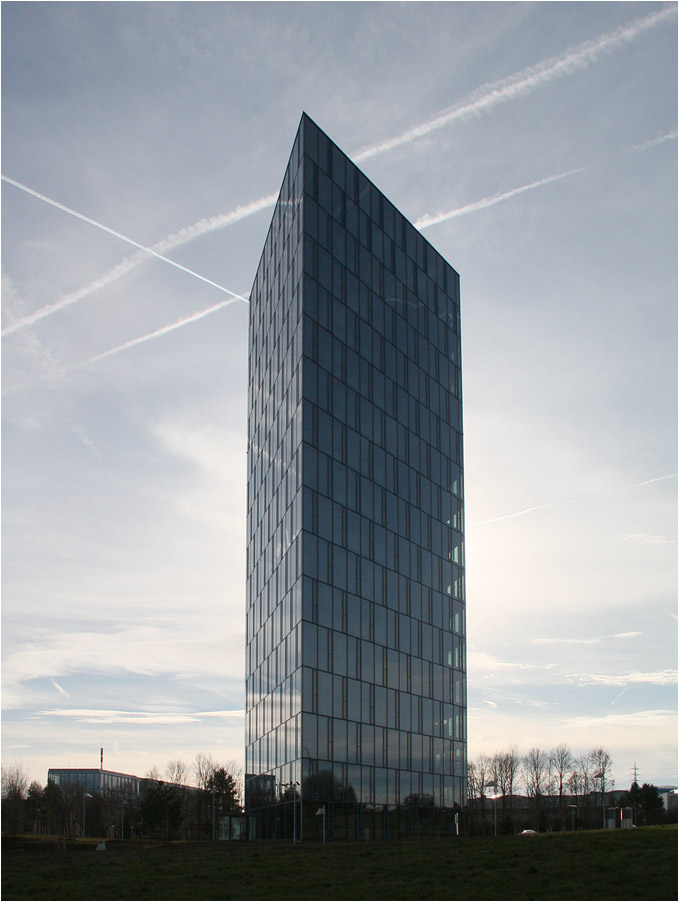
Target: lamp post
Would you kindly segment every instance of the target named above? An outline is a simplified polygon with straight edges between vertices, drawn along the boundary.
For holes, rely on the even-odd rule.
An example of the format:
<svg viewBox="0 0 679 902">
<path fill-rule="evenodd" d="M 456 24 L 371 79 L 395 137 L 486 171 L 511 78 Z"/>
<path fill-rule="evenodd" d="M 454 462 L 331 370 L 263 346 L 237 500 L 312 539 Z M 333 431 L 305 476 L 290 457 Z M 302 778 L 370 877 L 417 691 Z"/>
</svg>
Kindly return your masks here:
<svg viewBox="0 0 679 902">
<path fill-rule="evenodd" d="M 496 808 L 497 802 L 497 795 L 493 796 L 494 806 L 494 836 L 497 837 L 497 812 Z M 484 784 L 483 788 L 493 788 L 497 794 L 497 780 L 493 780 L 488 782 Z"/>
<path fill-rule="evenodd" d="M 297 787 L 301 787 L 299 781 L 292 781 L 288 783 L 280 784 L 292 795 L 293 809 L 293 846 L 297 841 Z M 300 795 L 300 813 L 301 811 L 301 793 Z"/>
<path fill-rule="evenodd" d="M 316 812 L 316 815 L 322 815 L 323 842 L 325 845 L 326 840 L 325 819 L 325 806 L 321 806 Z"/>
<path fill-rule="evenodd" d="M 572 832 L 574 832 L 574 821 L 575 813 L 577 810 L 577 805 L 571 804 L 567 806 L 569 810 L 570 808 L 571 813 L 572 825 Z"/>
<path fill-rule="evenodd" d="M 83 807 L 82 830 L 83 839 L 85 835 L 86 813 L 86 798 L 94 798 L 91 794 L 85 791 L 83 795 Z"/>
<path fill-rule="evenodd" d="M 606 824 L 606 813 L 604 796 L 605 788 L 605 772 L 606 771 L 602 770 L 594 775 L 592 779 L 601 779 L 602 805 L 602 819 L 603 827 L 605 830 Z"/>
</svg>

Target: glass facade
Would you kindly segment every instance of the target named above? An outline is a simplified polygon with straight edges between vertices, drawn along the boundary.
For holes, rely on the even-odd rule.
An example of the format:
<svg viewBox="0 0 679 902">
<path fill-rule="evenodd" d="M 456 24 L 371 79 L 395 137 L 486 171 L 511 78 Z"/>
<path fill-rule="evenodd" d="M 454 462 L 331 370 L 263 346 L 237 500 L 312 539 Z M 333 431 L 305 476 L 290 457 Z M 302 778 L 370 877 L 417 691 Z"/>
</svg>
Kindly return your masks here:
<svg viewBox="0 0 679 902">
<path fill-rule="evenodd" d="M 246 807 L 257 811 L 299 799 L 305 834 L 310 828 L 307 809 L 343 804 L 359 809 L 448 808 L 464 804 L 466 765 L 466 675 L 462 421 L 458 274 L 305 114 L 300 123 L 250 297 L 246 708 Z"/>
</svg>

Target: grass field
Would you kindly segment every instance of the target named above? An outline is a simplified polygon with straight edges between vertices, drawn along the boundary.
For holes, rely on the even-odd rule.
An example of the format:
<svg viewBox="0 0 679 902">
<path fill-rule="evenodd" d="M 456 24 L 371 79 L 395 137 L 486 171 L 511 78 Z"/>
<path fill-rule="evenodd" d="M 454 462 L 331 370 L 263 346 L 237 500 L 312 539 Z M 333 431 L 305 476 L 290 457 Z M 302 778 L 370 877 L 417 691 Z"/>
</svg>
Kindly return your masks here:
<svg viewBox="0 0 679 902">
<path fill-rule="evenodd" d="M 96 852 L 96 842 L 73 842 L 63 851 L 45 839 L 31 838 L 3 841 L 2 870 L 2 899 L 7 900 L 312 900 L 505 900 L 600 899 L 677 900 L 677 826 L 621 831 L 599 831 L 427 842 L 305 845 L 246 843 L 162 844 L 140 841 L 109 843 L 106 851 Z"/>
</svg>

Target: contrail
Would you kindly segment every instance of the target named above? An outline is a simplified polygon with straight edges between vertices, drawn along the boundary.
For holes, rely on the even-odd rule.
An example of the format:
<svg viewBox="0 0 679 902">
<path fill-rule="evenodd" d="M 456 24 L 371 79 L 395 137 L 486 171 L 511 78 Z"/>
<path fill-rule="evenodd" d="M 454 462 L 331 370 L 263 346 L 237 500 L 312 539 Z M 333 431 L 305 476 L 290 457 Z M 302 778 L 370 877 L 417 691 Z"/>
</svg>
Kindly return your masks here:
<svg viewBox="0 0 679 902">
<path fill-rule="evenodd" d="M 618 491 L 627 491 L 639 487 L 641 487 L 665 480 L 672 479 L 676 478 L 678 474 L 674 473 L 668 474 L 638 483 L 624 487 Z"/>
<path fill-rule="evenodd" d="M 629 149 L 628 153 L 633 154 L 659 145 L 666 141 L 676 139 L 677 137 L 677 129 L 658 137 L 634 146 Z"/>
<path fill-rule="evenodd" d="M 414 223 L 416 228 L 421 229 L 493 206 L 520 194 L 552 182 L 586 171 L 600 164 L 594 163 L 547 177 L 517 188 L 481 199 L 443 213 L 423 216 Z M 647 150 L 663 143 L 677 138 L 676 130 L 622 151 L 622 155 L 628 155 Z"/>
<path fill-rule="evenodd" d="M 233 224 L 275 203 L 276 195 L 269 195 L 259 200 L 239 207 L 229 213 L 201 220 L 194 224 L 168 236 L 145 250 L 127 257 L 96 279 L 79 289 L 62 297 L 59 301 L 45 307 L 33 314 L 23 318 L 3 331 L 2 335 L 9 334 L 55 313 L 85 298 L 96 291 L 107 286 L 134 269 L 147 259 L 149 253 L 155 256 L 181 245 L 207 232 Z"/>
<path fill-rule="evenodd" d="M 559 501 L 531 507 L 512 513 L 470 524 L 472 526 L 478 526 L 501 521 L 526 515 L 527 514 L 538 510 L 575 503 L 576 499 L 571 499 L 569 500 Z"/>
<path fill-rule="evenodd" d="M 562 54 L 548 58 L 505 78 L 481 86 L 466 100 L 436 114 L 431 118 L 395 137 L 358 151 L 352 158 L 359 162 L 411 142 L 455 121 L 486 112 L 501 104 L 525 95 L 550 82 L 567 75 L 586 69 L 603 55 L 631 42 L 643 34 L 676 14 L 676 6 L 672 5 L 643 18 L 635 20 L 593 40 L 588 40 L 567 50 Z"/>
<path fill-rule="evenodd" d="M 595 164 L 589 165 L 571 170 L 542 179 L 514 189 L 472 202 L 444 213 L 436 214 L 432 216 L 426 215 L 417 220 L 413 225 L 420 230 L 442 222 L 487 208 L 525 192 L 547 184 L 587 170 Z"/>
<path fill-rule="evenodd" d="M 562 173 L 541 179 L 526 185 L 470 203 L 445 213 L 422 217 L 414 223 L 415 227 L 422 229 L 444 221 L 478 211 L 511 198 L 524 192 L 592 168 L 598 164 L 590 164 Z M 77 369 L 140 343 L 159 336 L 192 322 L 220 309 L 231 302 L 227 301 L 213 306 L 176 322 L 166 327 L 119 346 L 92 358 L 76 367 Z M 676 131 L 634 147 L 624 152 L 629 153 L 649 148 L 676 137 Z M 519 516 L 539 508 L 530 509 L 495 519 Z M 556 502 L 557 505 L 572 502 Z M 662 479 L 670 477 L 659 477 Z M 491 520 L 482 523 L 495 521 Z"/>
<path fill-rule="evenodd" d="M 161 328 L 136 339 L 131 340 L 105 352 L 92 357 L 83 363 L 74 368 L 79 369 L 87 366 L 90 364 L 104 359 L 122 351 L 166 334 L 205 317 L 233 303 L 237 300 L 243 299 L 234 297 L 223 301 L 208 308 L 191 315 L 182 318 L 167 326 Z"/>
<path fill-rule="evenodd" d="M 571 504 L 583 500 L 587 497 L 609 494 L 609 492 L 601 492 L 579 498 L 553 502 L 535 506 L 515 512 L 486 520 L 473 523 L 469 526 L 478 526 L 501 521 L 522 516 L 535 511 L 553 507 Z M 677 477 L 678 473 L 673 473 L 657 477 L 613 490 L 613 493 L 624 492 L 632 489 L 675 478 Z"/>
<path fill-rule="evenodd" d="M 601 55 L 635 39 L 676 13 L 675 7 L 668 7 L 660 11 L 621 27 L 610 33 L 583 43 L 505 78 L 482 86 L 460 103 L 437 113 L 433 117 L 393 138 L 358 150 L 350 156 L 357 162 L 371 158 L 424 136 L 450 123 L 471 115 L 479 115 L 501 104 L 525 95 L 557 78 L 586 68 L 598 60 Z M 2 332 L 3 335 L 16 331 L 83 299 L 95 291 L 110 284 L 139 265 L 148 253 L 163 258 L 162 253 L 210 232 L 226 227 L 274 205 L 278 194 L 269 194 L 224 214 L 202 219 L 163 239 L 149 248 L 140 248 L 145 254 L 137 254 L 125 259 L 94 281 L 30 316 L 22 319 Z"/>
<path fill-rule="evenodd" d="M 42 194 L 27 186 L 3 174 L 2 180 L 37 198 L 51 206 L 63 211 L 135 247 L 141 251 L 163 261 L 217 289 L 228 294 L 233 298 L 248 303 L 247 299 L 233 292 L 221 285 L 193 271 L 169 258 L 152 248 L 147 247 L 95 220 Z M 2 336 L 10 334 L 25 326 L 32 324 L 75 301 L 63 299 L 61 301 L 43 308 L 35 313 L 23 318 L 2 331 Z"/>
</svg>

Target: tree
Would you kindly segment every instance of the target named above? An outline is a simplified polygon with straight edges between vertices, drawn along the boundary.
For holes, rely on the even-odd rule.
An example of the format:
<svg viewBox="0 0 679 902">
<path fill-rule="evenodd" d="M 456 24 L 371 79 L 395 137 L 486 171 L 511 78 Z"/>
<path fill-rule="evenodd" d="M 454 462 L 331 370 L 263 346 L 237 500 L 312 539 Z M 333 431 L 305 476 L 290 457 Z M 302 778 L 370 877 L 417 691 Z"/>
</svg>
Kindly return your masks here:
<svg viewBox="0 0 679 902">
<path fill-rule="evenodd" d="M 549 762 L 550 790 L 552 790 L 558 795 L 560 808 L 568 775 L 573 766 L 574 760 L 568 745 L 562 743 L 553 748 L 549 753 Z"/>
<path fill-rule="evenodd" d="M 523 762 L 523 772 L 527 795 L 536 800 L 540 799 L 545 793 L 547 783 L 546 779 L 547 773 L 548 755 L 539 748 L 533 747 L 529 751 L 525 756 Z"/>
<path fill-rule="evenodd" d="M 2 814 L 3 829 L 13 835 L 22 832 L 24 827 L 25 803 L 28 784 L 28 778 L 19 764 L 13 764 L 6 767 L 2 765 L 1 774 Z"/>
<path fill-rule="evenodd" d="M 565 813 L 563 801 L 564 789 L 567 782 L 569 772 L 573 765 L 573 756 L 569 748 L 566 744 L 562 743 L 553 748 L 549 753 L 549 781 L 550 793 L 558 795 L 559 818 L 562 829 L 564 825 Z"/>
<path fill-rule="evenodd" d="M 154 765 L 151 769 L 148 770 L 144 776 L 144 779 L 157 781 L 161 781 L 161 774 L 158 768 Z"/>
<path fill-rule="evenodd" d="M 656 785 L 645 783 L 640 787 L 638 783 L 634 782 L 625 797 L 623 805 L 634 808 L 637 816 L 641 815 L 644 824 L 655 824 L 664 820 L 664 805 Z"/>
<path fill-rule="evenodd" d="M 208 786 L 210 778 L 217 767 L 216 763 L 210 754 L 198 753 L 195 758 L 194 763 L 194 772 L 195 782 L 198 788 L 205 790 Z"/>
<path fill-rule="evenodd" d="M 184 814 L 181 795 L 175 786 L 160 782 L 148 785 L 141 802 L 140 811 L 145 831 L 167 841 L 173 839 L 184 818 Z"/>
<path fill-rule="evenodd" d="M 208 779 L 206 790 L 210 793 L 216 808 L 223 814 L 236 814 L 240 813 L 240 806 L 238 796 L 238 787 L 235 777 L 231 774 L 223 767 L 217 767 L 212 773 Z"/>
<path fill-rule="evenodd" d="M 39 782 L 33 781 L 29 786 L 25 805 L 26 819 L 26 823 L 32 832 L 42 833 L 46 826 L 46 817 L 44 791 Z"/>
<path fill-rule="evenodd" d="M 500 753 L 496 753 L 494 761 L 494 769 L 497 775 L 498 785 L 502 798 L 503 809 L 505 806 L 505 799 L 514 795 L 515 784 L 520 770 L 521 760 L 516 747 L 512 746 L 508 751 Z"/>
<path fill-rule="evenodd" d="M 523 759 L 523 773 L 527 794 L 533 801 L 535 830 L 539 830 L 541 826 L 541 813 L 547 785 L 547 773 L 548 757 L 546 753 L 537 747 L 532 747 Z"/>
<path fill-rule="evenodd" d="M 610 781 L 608 775 L 612 766 L 612 761 L 611 757 L 607 751 L 601 747 L 596 747 L 590 751 L 589 756 L 593 773 L 592 777 L 594 781 L 595 789 L 600 787 L 602 807 L 605 807 L 605 794 L 606 788 Z"/>
<path fill-rule="evenodd" d="M 174 759 L 168 762 L 165 773 L 168 781 L 177 784 L 185 784 L 189 773 L 189 766 L 183 761 L 179 759 Z"/>
<path fill-rule="evenodd" d="M 66 833 L 68 829 L 69 815 L 68 803 L 63 790 L 58 783 L 53 780 L 49 780 L 43 792 L 43 794 L 46 822 L 50 830 L 58 835 Z"/>
</svg>

